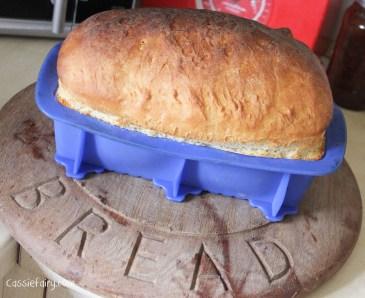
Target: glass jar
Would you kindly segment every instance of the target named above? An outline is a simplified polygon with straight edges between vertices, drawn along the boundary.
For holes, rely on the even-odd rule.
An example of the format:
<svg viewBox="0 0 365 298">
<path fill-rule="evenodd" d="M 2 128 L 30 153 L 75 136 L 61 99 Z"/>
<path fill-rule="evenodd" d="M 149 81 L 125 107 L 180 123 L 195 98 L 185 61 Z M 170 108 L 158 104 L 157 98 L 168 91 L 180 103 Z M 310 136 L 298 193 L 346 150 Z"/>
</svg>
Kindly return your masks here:
<svg viewBox="0 0 365 298">
<path fill-rule="evenodd" d="M 346 10 L 338 37 L 336 43 L 334 51 L 328 70 L 328 75 L 332 90 L 335 102 L 342 107 L 354 110 L 365 110 L 365 0 L 357 0 Z"/>
</svg>

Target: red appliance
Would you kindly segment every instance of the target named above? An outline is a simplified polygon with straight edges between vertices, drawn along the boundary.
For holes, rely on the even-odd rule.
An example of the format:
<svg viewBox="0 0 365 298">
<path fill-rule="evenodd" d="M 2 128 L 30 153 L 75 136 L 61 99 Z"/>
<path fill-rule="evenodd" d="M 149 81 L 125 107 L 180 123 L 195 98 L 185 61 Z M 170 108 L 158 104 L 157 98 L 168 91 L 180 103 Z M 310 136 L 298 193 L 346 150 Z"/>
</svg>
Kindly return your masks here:
<svg viewBox="0 0 365 298">
<path fill-rule="evenodd" d="M 314 48 L 315 43 L 319 34 L 321 26 L 325 16 L 329 2 L 329 0 L 237 0 L 146 0 L 142 0 L 142 6 L 147 7 L 165 7 L 188 8 L 193 8 L 214 10 L 232 14 L 247 18 L 252 19 L 269 26 L 273 28 L 278 28 L 285 27 L 290 28 L 295 38 L 307 44 L 309 47 Z"/>
</svg>

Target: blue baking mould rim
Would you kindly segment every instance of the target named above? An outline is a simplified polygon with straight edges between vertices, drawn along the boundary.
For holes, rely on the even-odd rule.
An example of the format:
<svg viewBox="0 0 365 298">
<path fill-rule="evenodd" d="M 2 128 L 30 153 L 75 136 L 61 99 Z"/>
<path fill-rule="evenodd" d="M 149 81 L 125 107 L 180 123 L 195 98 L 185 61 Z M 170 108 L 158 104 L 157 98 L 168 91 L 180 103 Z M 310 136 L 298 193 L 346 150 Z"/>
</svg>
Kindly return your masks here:
<svg viewBox="0 0 365 298">
<path fill-rule="evenodd" d="M 332 121 L 326 133 L 326 149 L 324 157 L 317 161 L 311 161 L 254 157 L 224 151 L 204 146 L 195 145 L 158 137 L 151 137 L 142 133 L 121 128 L 79 113 L 58 103 L 55 97 L 58 81 L 56 68 L 58 52 L 60 47 L 60 42 L 50 50 L 40 70 L 36 86 L 36 102 L 40 110 L 54 122 L 56 150 L 55 161 L 65 167 L 67 176 L 77 179 L 81 179 L 91 172 L 100 173 L 107 170 L 153 180 L 154 184 L 164 189 L 168 199 L 175 201 L 183 201 L 187 194 L 195 195 L 205 191 L 248 200 L 251 206 L 259 208 L 269 221 L 281 221 L 285 215 L 297 213 L 300 201 L 315 176 L 322 176 L 334 172 L 343 160 L 346 144 L 346 128 L 344 118 L 339 108 L 335 107 Z"/>
</svg>

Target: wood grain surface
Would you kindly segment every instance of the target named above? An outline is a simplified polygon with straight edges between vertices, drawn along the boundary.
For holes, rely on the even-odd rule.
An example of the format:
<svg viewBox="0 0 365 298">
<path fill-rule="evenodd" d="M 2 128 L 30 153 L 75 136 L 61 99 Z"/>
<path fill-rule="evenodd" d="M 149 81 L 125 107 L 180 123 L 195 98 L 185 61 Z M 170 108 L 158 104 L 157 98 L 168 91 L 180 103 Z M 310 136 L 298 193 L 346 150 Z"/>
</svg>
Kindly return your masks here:
<svg viewBox="0 0 365 298">
<path fill-rule="evenodd" d="M 361 224 L 361 203 L 360 194 L 352 172 L 346 163 L 333 175 L 317 178 L 305 196 L 298 215 L 288 217 L 281 223 L 268 223 L 258 210 L 253 208 L 245 201 L 209 194 L 191 197 L 185 203 L 174 203 L 165 199 L 161 190 L 155 187 L 147 180 L 109 173 L 93 175 L 82 181 L 75 181 L 64 176 L 64 170 L 53 161 L 54 149 L 52 122 L 39 112 L 34 103 L 34 85 L 17 94 L 0 112 L 0 217 L 16 240 L 35 258 L 65 278 L 102 296 L 145 297 L 291 297 L 302 296 L 317 287 L 339 269 L 351 252 L 356 242 Z"/>
</svg>

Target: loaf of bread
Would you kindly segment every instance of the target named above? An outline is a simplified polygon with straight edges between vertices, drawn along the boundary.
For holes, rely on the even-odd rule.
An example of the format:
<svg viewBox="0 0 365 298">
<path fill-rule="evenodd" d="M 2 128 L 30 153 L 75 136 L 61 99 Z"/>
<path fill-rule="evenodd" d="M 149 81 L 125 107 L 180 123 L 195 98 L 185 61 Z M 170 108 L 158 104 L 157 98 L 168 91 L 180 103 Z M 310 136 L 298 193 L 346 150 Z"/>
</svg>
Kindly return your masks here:
<svg viewBox="0 0 365 298">
<path fill-rule="evenodd" d="M 279 158 L 314 160 L 320 159 L 324 151 L 325 133 L 332 116 L 333 102 L 327 78 L 316 56 L 303 44 L 293 39 L 288 31 L 270 29 L 256 22 L 225 14 L 203 10 L 145 9 L 131 10 L 113 10 L 100 13 L 89 18 L 72 31 L 63 43 L 58 56 L 57 68 L 59 80 L 57 95 L 59 102 L 70 108 L 120 127 L 139 131 L 150 136 L 164 137 L 185 142 L 213 147 L 241 154 Z"/>
</svg>

